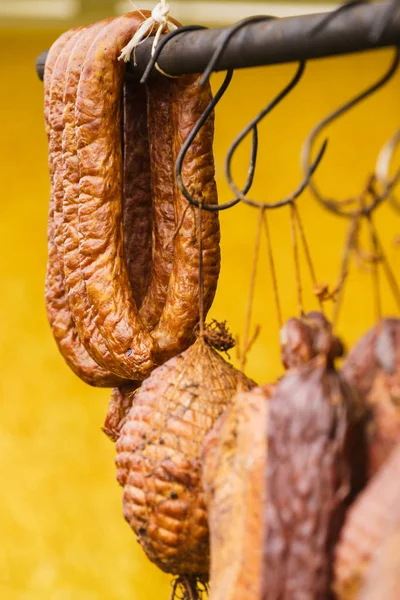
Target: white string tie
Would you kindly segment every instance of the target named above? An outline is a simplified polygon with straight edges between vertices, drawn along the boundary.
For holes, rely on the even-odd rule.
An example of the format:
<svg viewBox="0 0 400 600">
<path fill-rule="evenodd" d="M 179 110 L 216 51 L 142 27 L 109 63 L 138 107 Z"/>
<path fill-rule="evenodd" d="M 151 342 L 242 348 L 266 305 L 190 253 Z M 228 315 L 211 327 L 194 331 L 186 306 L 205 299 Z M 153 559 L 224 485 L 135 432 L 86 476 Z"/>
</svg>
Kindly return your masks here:
<svg viewBox="0 0 400 600">
<path fill-rule="evenodd" d="M 132 53 L 142 43 L 148 38 L 154 25 L 158 24 L 157 30 L 153 41 L 151 55 L 153 56 L 157 45 L 164 29 L 166 28 L 170 31 L 174 30 L 178 27 L 169 20 L 170 7 L 166 0 L 161 0 L 153 9 L 150 17 L 145 20 L 140 26 L 128 44 L 123 48 L 119 57 L 119 60 L 129 61 Z M 134 64 L 136 67 L 136 59 L 134 55 Z"/>
</svg>

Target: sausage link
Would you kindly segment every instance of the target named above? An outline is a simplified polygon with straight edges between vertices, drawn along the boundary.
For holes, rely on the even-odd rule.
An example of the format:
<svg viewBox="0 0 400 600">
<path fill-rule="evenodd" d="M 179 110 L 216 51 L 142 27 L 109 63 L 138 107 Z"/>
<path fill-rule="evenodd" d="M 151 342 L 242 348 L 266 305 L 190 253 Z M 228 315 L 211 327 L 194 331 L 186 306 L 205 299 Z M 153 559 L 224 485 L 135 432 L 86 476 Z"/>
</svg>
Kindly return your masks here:
<svg viewBox="0 0 400 600">
<path fill-rule="evenodd" d="M 50 203 L 48 227 L 48 259 L 46 279 L 46 308 L 49 321 L 54 337 L 60 352 L 73 372 L 88 384 L 104 387 L 112 386 L 117 384 L 118 378 L 111 375 L 96 364 L 87 353 L 80 340 L 68 306 L 68 302 L 64 284 L 62 269 L 54 238 L 54 206 L 55 202 L 54 189 L 54 179 L 59 151 L 58 146 L 54 152 L 49 147 L 49 167 L 51 182 Z M 52 78 L 57 59 L 65 46 L 78 31 L 74 29 L 63 34 L 53 45 L 49 52 L 46 62 L 44 81 L 45 98 L 44 103 L 45 126 L 50 146 L 54 143 L 51 121 L 51 114 L 53 110 L 51 95 Z M 58 110 L 57 118 L 59 123 L 62 118 Z"/>
<path fill-rule="evenodd" d="M 111 357 L 106 341 L 95 329 L 96 344 L 93 349 L 89 343 L 91 327 L 91 322 L 94 318 L 87 297 L 84 279 L 81 270 L 79 260 L 78 218 L 79 196 L 79 166 L 77 157 L 75 107 L 77 90 L 82 64 L 90 46 L 97 35 L 106 25 L 111 20 L 109 19 L 85 29 L 69 54 L 69 58 L 65 76 L 63 100 L 64 104 L 62 142 L 63 157 L 62 206 L 62 242 L 60 246 L 63 253 L 63 263 L 65 282 L 70 308 L 83 344 L 96 362 L 101 363 L 105 355 Z M 120 377 L 114 376 L 115 381 L 122 381 Z M 86 319 L 79 318 L 85 314 Z"/>
<path fill-rule="evenodd" d="M 114 20 L 99 33 L 86 55 L 78 87 L 76 106 L 77 146 L 80 174 L 79 217 L 79 245 L 80 261 L 88 299 L 94 317 L 91 321 L 89 346 L 93 352 L 97 339 L 92 335 L 97 329 L 106 340 L 112 360 L 107 356 L 102 356 L 102 365 L 130 379 L 144 379 L 154 367 L 154 355 L 157 348 L 151 336 L 147 333 L 141 320 L 131 291 L 126 264 L 124 258 L 121 207 L 122 187 L 121 118 L 120 103 L 125 67 L 118 57 L 122 47 L 129 41 L 143 20 L 139 13 L 130 13 Z"/>
<path fill-rule="evenodd" d="M 179 234 L 175 236 L 173 265 L 165 305 L 159 322 L 152 334 L 159 345 L 164 359 L 186 348 L 193 340 L 193 331 L 199 320 L 199 247 L 198 240 L 193 238 L 193 231 L 197 229 L 195 217 L 198 211 L 188 209 L 182 221 L 183 214 L 187 206 L 187 200 L 176 188 L 175 197 L 176 223 L 182 222 Z M 190 193 L 198 200 L 210 204 L 217 204 L 217 193 L 214 175 L 214 165 L 212 148 L 214 128 L 213 115 L 207 121 L 188 150 L 182 169 L 182 178 Z M 190 75 L 182 77 L 175 81 L 172 108 L 172 120 L 174 135 L 174 165 L 179 150 L 205 109 L 211 98 L 210 85 L 200 86 L 199 77 Z M 220 234 L 218 213 L 203 211 L 202 220 L 204 301 L 204 315 L 209 310 L 215 294 L 220 268 Z"/>
</svg>

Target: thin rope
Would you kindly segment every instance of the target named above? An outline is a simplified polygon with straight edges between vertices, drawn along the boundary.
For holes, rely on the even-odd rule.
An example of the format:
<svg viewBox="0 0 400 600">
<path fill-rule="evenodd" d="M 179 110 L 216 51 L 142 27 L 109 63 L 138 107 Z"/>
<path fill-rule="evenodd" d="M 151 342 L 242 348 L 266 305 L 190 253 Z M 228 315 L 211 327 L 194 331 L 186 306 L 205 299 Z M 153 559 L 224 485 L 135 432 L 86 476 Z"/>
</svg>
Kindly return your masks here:
<svg viewBox="0 0 400 600">
<path fill-rule="evenodd" d="M 311 279 L 314 287 L 314 291 L 317 289 L 318 285 L 314 266 L 311 255 L 310 249 L 307 241 L 305 232 L 300 215 L 299 211 L 295 203 L 293 203 L 293 210 L 295 218 L 296 218 L 302 244 L 310 274 Z M 323 302 L 321 297 L 317 293 L 317 297 L 320 309 L 323 314 L 324 311 Z"/>
<path fill-rule="evenodd" d="M 279 326 L 280 329 L 283 324 L 282 313 L 278 287 L 275 265 L 271 240 L 268 220 L 266 210 L 263 216 L 266 235 L 268 256 L 273 286 L 274 299 L 276 308 Z"/>
<path fill-rule="evenodd" d="M 179 575 L 172 583 L 172 590 L 170 600 L 201 600 L 204 592 L 207 592 L 207 585 L 202 582 L 196 575 Z"/>
<path fill-rule="evenodd" d="M 368 214 L 366 218 L 368 226 L 373 255 L 372 262 L 372 281 L 376 318 L 377 322 L 380 322 L 382 315 L 382 307 L 380 286 L 379 275 L 379 265 L 380 255 L 374 227 L 371 214 Z"/>
<path fill-rule="evenodd" d="M 371 218 L 371 225 L 374 231 L 374 234 L 382 264 L 388 282 L 396 302 L 399 310 L 400 310 L 400 289 L 397 282 L 396 278 L 393 272 L 385 254 L 382 244 L 378 236 L 378 232 L 374 223 Z"/>
<path fill-rule="evenodd" d="M 167 241 L 164 246 L 164 250 L 165 249 L 167 248 L 169 243 L 173 243 L 176 237 L 179 233 L 181 228 L 182 228 L 185 217 L 189 208 L 195 208 L 189 203 L 187 203 L 187 205 L 182 213 L 177 226 L 176 227 L 171 237 L 171 238 L 170 242 Z"/>
<path fill-rule="evenodd" d="M 341 264 L 339 279 L 337 286 L 336 285 L 338 292 L 335 301 L 333 310 L 332 323 L 333 328 L 336 328 L 343 299 L 344 285 L 347 277 L 350 257 L 352 248 L 354 247 L 354 243 L 358 232 L 360 219 L 360 215 L 355 215 L 351 220 L 346 238 Z"/>
<path fill-rule="evenodd" d="M 300 316 L 304 315 L 303 299 L 300 268 L 298 246 L 296 227 L 295 216 L 295 212 L 294 203 L 290 203 L 290 210 L 291 233 L 295 272 L 296 286 L 298 305 L 298 310 Z"/>
<path fill-rule="evenodd" d="M 198 236 L 199 258 L 199 331 L 200 337 L 204 337 L 204 283 L 203 260 L 203 239 L 202 222 L 203 212 L 201 204 L 202 204 L 202 200 L 200 200 L 198 211 L 199 216 L 198 221 Z"/>
<path fill-rule="evenodd" d="M 262 226 L 265 208 L 261 207 L 259 211 L 259 215 L 256 232 L 251 276 L 246 314 L 245 327 L 244 331 L 243 346 L 240 358 L 241 371 L 243 372 L 246 364 L 247 354 L 251 346 L 258 334 L 259 330 L 258 328 L 255 334 L 250 341 L 249 337 L 254 296 L 260 245 Z"/>
</svg>

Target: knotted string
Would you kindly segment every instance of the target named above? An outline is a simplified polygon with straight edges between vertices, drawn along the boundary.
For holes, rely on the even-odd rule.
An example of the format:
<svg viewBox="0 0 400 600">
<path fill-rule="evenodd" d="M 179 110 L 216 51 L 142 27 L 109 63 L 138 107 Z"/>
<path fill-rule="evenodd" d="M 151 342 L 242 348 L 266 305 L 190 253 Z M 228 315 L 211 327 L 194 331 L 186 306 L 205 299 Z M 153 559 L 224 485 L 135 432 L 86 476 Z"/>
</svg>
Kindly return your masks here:
<svg viewBox="0 0 400 600">
<path fill-rule="evenodd" d="M 165 28 L 169 31 L 177 29 L 177 26 L 169 20 L 170 7 L 166 0 L 161 0 L 153 9 L 150 17 L 143 21 L 143 22 L 130 41 L 122 50 L 119 59 L 129 63 L 132 52 L 148 38 L 154 25 L 158 25 L 156 33 L 153 41 L 151 55 L 154 56 L 155 49 Z M 134 56 L 134 64 L 136 67 L 136 59 Z"/>
</svg>

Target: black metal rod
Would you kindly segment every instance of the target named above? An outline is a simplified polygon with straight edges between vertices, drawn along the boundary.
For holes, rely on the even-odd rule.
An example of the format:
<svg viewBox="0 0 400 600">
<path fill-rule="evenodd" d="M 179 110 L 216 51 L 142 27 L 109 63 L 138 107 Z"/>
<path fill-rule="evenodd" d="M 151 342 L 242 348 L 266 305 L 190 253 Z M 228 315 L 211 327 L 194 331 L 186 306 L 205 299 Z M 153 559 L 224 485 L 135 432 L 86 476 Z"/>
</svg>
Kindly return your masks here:
<svg viewBox="0 0 400 600">
<path fill-rule="evenodd" d="M 360 4 L 338 13 L 317 33 L 312 33 L 320 22 L 326 18 L 326 13 L 313 14 L 272 20 L 248 25 L 238 32 L 230 41 L 219 62 L 216 70 L 235 69 L 312 59 L 357 52 L 400 44 L 400 10 L 393 16 L 379 40 L 374 39 L 374 25 L 385 18 L 390 2 L 374 4 Z M 187 32 L 172 39 L 161 52 L 158 63 L 162 70 L 171 75 L 178 75 L 203 72 L 216 48 L 219 37 L 227 28 Z M 130 72 L 136 77 L 141 77 L 151 56 L 152 37 L 136 48 L 136 67 L 131 61 Z M 36 64 L 38 75 L 42 79 L 46 56 L 45 52 L 38 57 Z"/>
</svg>

